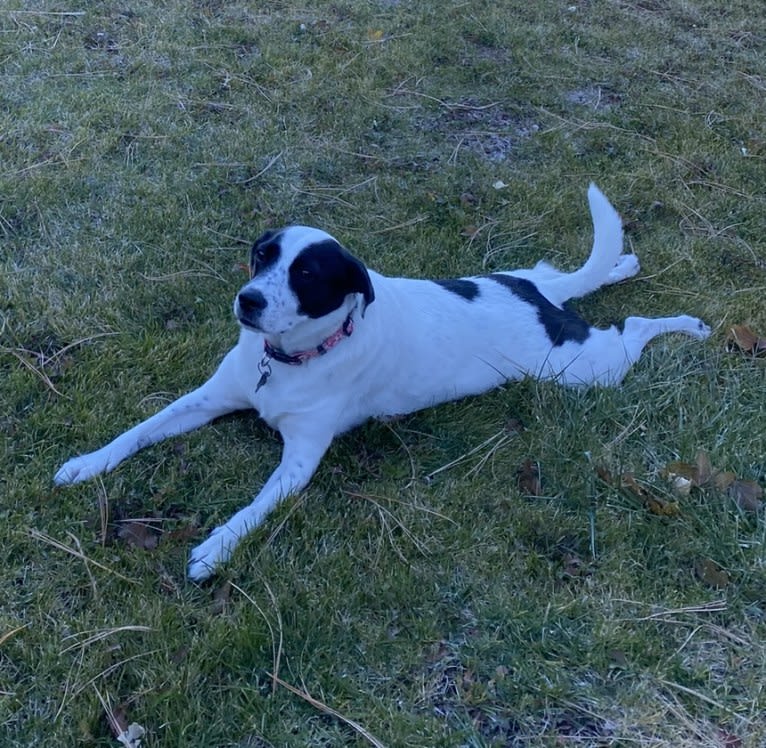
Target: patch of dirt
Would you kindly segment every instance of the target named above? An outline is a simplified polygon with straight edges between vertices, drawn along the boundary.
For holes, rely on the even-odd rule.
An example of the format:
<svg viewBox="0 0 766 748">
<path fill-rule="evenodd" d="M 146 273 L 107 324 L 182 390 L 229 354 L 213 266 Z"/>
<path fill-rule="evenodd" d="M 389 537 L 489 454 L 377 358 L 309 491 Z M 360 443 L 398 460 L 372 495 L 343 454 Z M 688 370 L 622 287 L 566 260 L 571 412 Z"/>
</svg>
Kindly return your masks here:
<svg viewBox="0 0 766 748">
<path fill-rule="evenodd" d="M 467 149 L 475 155 L 493 163 L 498 163 L 509 159 L 519 142 L 535 135 L 540 127 L 531 117 L 517 112 L 508 111 L 498 104 L 483 105 L 469 100 L 445 108 L 436 115 L 428 118 L 423 122 L 423 129 L 443 133 L 449 142 L 454 143 L 455 153 L 461 149 Z"/>
<path fill-rule="evenodd" d="M 600 86 L 585 86 L 585 87 L 574 89 L 569 91 L 564 94 L 564 98 L 567 103 L 579 106 L 583 106 L 596 111 L 606 112 L 619 105 L 622 101 L 622 96 L 618 93 Z"/>
</svg>

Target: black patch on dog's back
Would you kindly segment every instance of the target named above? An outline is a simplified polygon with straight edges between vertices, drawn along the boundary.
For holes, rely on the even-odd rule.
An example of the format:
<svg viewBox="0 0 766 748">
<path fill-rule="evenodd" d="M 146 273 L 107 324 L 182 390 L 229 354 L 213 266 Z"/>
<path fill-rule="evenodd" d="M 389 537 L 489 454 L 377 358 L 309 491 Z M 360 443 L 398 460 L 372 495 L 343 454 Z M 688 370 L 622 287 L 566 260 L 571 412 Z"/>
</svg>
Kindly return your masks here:
<svg viewBox="0 0 766 748">
<path fill-rule="evenodd" d="M 496 273 L 485 277 L 497 282 L 510 290 L 516 296 L 537 309 L 538 319 L 544 327 L 547 335 L 554 346 L 560 346 L 569 341 L 582 343 L 590 336 L 590 325 L 575 312 L 567 308 L 559 309 L 540 293 L 535 284 L 527 279 Z"/>
<path fill-rule="evenodd" d="M 315 319 L 326 315 L 340 307 L 347 295 L 354 293 L 362 293 L 364 298 L 363 314 L 366 306 L 374 300 L 374 291 L 365 265 L 346 250 L 336 240 L 328 239 L 307 246 L 295 258 L 289 267 L 289 284 L 298 299 L 299 304 L 298 313 Z"/>
<path fill-rule="evenodd" d="M 433 282 L 445 289 L 470 302 L 474 300 L 479 294 L 480 290 L 478 284 L 473 280 L 457 278 L 459 279 L 452 279 L 434 280 Z"/>
</svg>

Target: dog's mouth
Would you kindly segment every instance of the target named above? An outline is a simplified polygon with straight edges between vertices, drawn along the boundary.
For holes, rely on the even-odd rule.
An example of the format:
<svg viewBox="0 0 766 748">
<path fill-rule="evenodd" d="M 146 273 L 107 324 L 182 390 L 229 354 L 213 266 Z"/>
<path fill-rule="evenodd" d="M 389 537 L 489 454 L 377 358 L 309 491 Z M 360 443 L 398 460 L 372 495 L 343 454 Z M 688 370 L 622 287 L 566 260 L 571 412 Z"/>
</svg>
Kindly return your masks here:
<svg viewBox="0 0 766 748">
<path fill-rule="evenodd" d="M 238 321 L 241 326 L 246 329 L 253 331 L 259 332 L 263 332 L 260 327 L 255 324 L 249 320 L 241 317 L 237 317 Z"/>
</svg>

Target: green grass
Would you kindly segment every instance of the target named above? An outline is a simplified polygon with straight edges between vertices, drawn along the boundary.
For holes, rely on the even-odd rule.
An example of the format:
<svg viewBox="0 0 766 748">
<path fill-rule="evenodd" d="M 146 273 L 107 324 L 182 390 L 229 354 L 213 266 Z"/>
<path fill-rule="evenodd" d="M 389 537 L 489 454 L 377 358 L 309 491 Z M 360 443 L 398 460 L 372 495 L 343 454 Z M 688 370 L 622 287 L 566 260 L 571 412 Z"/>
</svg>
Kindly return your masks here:
<svg viewBox="0 0 766 748">
<path fill-rule="evenodd" d="M 692 460 L 704 448 L 717 468 L 764 483 L 764 364 L 724 351 L 727 327 L 740 321 L 766 331 L 763 173 L 766 17 L 744 1 L 401 2 L 95 2 L 65 5 L 10 0 L 0 12 L 0 648 L 0 722 L 3 746 L 116 745 L 103 704 L 147 728 L 143 746 L 326 746 L 371 744 L 351 719 L 386 746 L 709 745 L 762 746 L 766 740 L 766 534 L 763 514 L 747 514 L 709 487 L 675 498 L 661 470 L 672 459 Z M 435 277 L 528 265 L 543 257 L 569 269 L 583 262 L 591 243 L 585 191 L 590 179 L 599 184 L 625 217 L 627 244 L 642 257 L 642 276 L 578 304 L 587 317 L 603 324 L 630 314 L 694 313 L 716 330 L 705 345 L 672 337 L 656 341 L 619 390 L 568 391 L 529 382 L 383 424 L 370 423 L 334 443 L 307 492 L 281 506 L 212 583 L 198 588 L 184 579 L 189 546 L 247 501 L 278 461 L 280 442 L 253 414 L 234 417 L 140 453 L 113 473 L 75 488 L 53 490 L 51 474 L 70 455 L 91 450 L 205 379 L 238 334 L 229 309 L 249 244 L 264 228 L 297 221 L 322 226 L 380 272 Z M 656 517 L 638 499 L 598 479 L 596 465 L 633 475 L 659 497 L 679 501 L 679 516 Z M 137 518 L 162 535 L 155 550 L 132 547 L 116 531 Z M 524 496 L 515 476 L 526 459 L 539 464 L 543 496 Z M 708 558 L 729 574 L 722 589 L 694 572 Z M 342 715 L 335 717 L 271 679 L 273 673 Z M 449 469 L 440 469 L 486 442 L 486 446 Z"/>
</svg>

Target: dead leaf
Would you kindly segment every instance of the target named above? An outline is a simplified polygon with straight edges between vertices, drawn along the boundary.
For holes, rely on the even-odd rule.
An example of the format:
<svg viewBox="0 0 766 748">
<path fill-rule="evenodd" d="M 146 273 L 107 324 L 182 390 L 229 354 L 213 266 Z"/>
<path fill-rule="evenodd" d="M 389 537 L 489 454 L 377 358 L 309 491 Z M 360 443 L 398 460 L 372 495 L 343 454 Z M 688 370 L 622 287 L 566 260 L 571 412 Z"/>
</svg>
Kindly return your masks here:
<svg viewBox="0 0 766 748">
<path fill-rule="evenodd" d="M 518 419 L 514 418 L 510 418 L 504 425 L 505 431 L 510 434 L 519 434 L 525 432 L 525 427 L 523 423 Z"/>
<path fill-rule="evenodd" d="M 213 594 L 213 600 L 211 604 L 211 615 L 220 615 L 225 612 L 229 602 L 231 594 L 232 586 L 229 581 L 225 581 L 222 585 L 215 590 Z"/>
<path fill-rule="evenodd" d="M 610 471 L 604 465 L 600 465 L 596 467 L 596 472 L 600 479 L 604 482 L 609 485 L 615 485 L 614 479 Z"/>
<path fill-rule="evenodd" d="M 713 481 L 713 485 L 717 490 L 722 492 L 727 490 L 732 483 L 737 479 L 735 473 L 728 471 L 723 471 L 715 474 Z"/>
<path fill-rule="evenodd" d="M 383 40 L 384 36 L 384 31 L 380 29 L 369 29 L 367 33 L 367 37 L 369 41 L 374 42 L 379 42 Z"/>
<path fill-rule="evenodd" d="M 144 550 L 151 551 L 157 548 L 159 541 L 159 534 L 150 526 L 146 522 L 138 520 L 129 520 L 121 522 L 116 536 L 127 544 Z"/>
<path fill-rule="evenodd" d="M 705 484 L 710 481 L 714 473 L 709 455 L 705 450 L 700 450 L 697 455 L 696 461 L 697 473 L 697 481 L 700 486 Z"/>
<path fill-rule="evenodd" d="M 651 513 L 659 516 L 674 517 L 680 515 L 680 508 L 677 502 L 672 501 L 668 501 L 653 494 L 647 489 L 638 483 L 630 472 L 622 475 L 621 485 L 637 497 L 644 503 Z"/>
<path fill-rule="evenodd" d="M 590 575 L 591 571 L 587 563 L 573 553 L 565 553 L 562 558 L 563 576 L 566 579 L 574 579 L 586 577 Z"/>
<path fill-rule="evenodd" d="M 743 353 L 751 355 L 758 355 L 766 350 L 766 338 L 761 337 L 756 333 L 747 325 L 735 325 L 730 328 L 726 341 L 727 349 L 731 351 L 737 348 Z"/>
<path fill-rule="evenodd" d="M 710 459 L 709 454 L 703 450 L 699 450 L 694 464 L 680 461 L 675 461 L 667 464 L 662 472 L 663 476 L 671 480 L 675 486 L 681 478 L 680 485 L 685 486 L 688 482 L 688 488 L 695 487 L 700 487 L 708 483 L 712 478 L 714 473 Z"/>
<path fill-rule="evenodd" d="M 516 473 L 518 489 L 525 495 L 530 496 L 542 496 L 539 466 L 528 459 L 521 466 Z"/>
<path fill-rule="evenodd" d="M 755 481 L 735 479 L 727 488 L 726 492 L 734 501 L 735 503 L 742 511 L 755 513 L 759 511 L 762 507 L 763 488 Z"/>
<path fill-rule="evenodd" d="M 714 561 L 710 559 L 701 559 L 695 562 L 695 571 L 699 579 L 708 585 L 720 589 L 725 588 L 730 582 L 730 578 L 728 573 Z"/>
<path fill-rule="evenodd" d="M 193 524 L 189 524 L 168 532 L 164 536 L 163 542 L 170 542 L 180 544 L 184 543 L 198 536 L 199 534 L 199 527 Z"/>
</svg>

